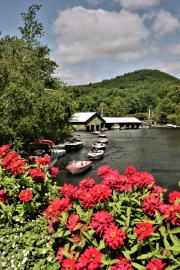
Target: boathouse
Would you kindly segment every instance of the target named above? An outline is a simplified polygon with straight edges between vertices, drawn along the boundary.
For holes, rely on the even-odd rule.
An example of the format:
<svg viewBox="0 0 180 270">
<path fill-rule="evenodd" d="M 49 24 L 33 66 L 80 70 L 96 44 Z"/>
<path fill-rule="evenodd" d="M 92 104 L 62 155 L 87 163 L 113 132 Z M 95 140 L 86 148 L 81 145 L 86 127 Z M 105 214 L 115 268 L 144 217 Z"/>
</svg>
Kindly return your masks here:
<svg viewBox="0 0 180 270">
<path fill-rule="evenodd" d="M 134 117 L 103 117 L 103 118 L 105 121 L 105 127 L 107 127 L 109 129 L 138 129 L 141 124 L 143 122 Z"/>
<path fill-rule="evenodd" d="M 101 117 L 98 113 L 94 112 L 78 112 L 73 115 L 70 121 L 70 123 L 73 127 L 74 130 L 86 131 L 90 131 L 99 130 L 104 126 L 105 122 L 104 118 Z"/>
</svg>

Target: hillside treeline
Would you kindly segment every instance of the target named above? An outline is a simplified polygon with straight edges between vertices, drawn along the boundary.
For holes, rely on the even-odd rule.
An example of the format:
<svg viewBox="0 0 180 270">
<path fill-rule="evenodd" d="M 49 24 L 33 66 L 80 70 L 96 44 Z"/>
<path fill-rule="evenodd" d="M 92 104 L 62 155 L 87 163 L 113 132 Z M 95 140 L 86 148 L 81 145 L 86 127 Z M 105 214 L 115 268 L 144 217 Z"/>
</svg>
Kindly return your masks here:
<svg viewBox="0 0 180 270">
<path fill-rule="evenodd" d="M 66 87 L 66 92 L 73 92 L 75 98 L 77 103 L 77 110 L 82 112 L 89 111 L 95 111 L 104 116 L 120 117 L 127 116 L 134 116 L 140 119 L 148 119 L 149 108 L 151 113 L 151 118 L 161 123 L 165 123 L 169 122 L 180 125 L 180 80 L 166 73 L 155 70 L 151 70 L 143 69 L 145 70 L 140 70 L 130 73 L 125 74 L 122 76 L 117 76 L 116 78 L 96 83 L 91 83 L 87 85 L 70 86 Z"/>
</svg>

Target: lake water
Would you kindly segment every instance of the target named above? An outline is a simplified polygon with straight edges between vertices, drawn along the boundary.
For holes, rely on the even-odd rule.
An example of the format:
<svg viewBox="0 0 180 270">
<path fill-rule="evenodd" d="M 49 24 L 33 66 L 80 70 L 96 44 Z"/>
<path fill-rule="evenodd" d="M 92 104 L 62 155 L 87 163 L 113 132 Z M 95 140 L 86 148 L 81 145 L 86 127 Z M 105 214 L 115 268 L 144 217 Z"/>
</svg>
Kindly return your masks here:
<svg viewBox="0 0 180 270">
<path fill-rule="evenodd" d="M 66 172 L 65 167 L 70 160 L 82 160 L 87 157 L 87 153 L 91 148 L 92 140 L 98 137 L 90 132 L 75 132 L 75 134 L 80 134 L 82 140 L 85 146 L 80 150 L 72 152 L 67 152 L 64 156 L 59 158 L 56 165 L 60 170 L 60 174 L 55 180 L 60 187 L 65 183 L 76 185 L 78 185 L 79 181 L 88 176 L 96 180 L 96 184 L 102 182 L 97 175 L 97 168 L 104 165 L 108 165 L 113 169 L 117 169 L 122 174 L 123 174 L 127 166 L 132 165 L 139 171 L 146 171 L 154 176 L 157 185 L 167 188 L 169 192 L 176 190 L 179 190 L 178 181 L 180 181 L 180 129 L 162 128 L 150 128 L 152 129 L 120 130 L 112 130 L 106 131 L 108 141 L 104 156 L 102 159 L 94 161 L 91 169 L 90 170 L 78 175 L 72 175 Z"/>
</svg>

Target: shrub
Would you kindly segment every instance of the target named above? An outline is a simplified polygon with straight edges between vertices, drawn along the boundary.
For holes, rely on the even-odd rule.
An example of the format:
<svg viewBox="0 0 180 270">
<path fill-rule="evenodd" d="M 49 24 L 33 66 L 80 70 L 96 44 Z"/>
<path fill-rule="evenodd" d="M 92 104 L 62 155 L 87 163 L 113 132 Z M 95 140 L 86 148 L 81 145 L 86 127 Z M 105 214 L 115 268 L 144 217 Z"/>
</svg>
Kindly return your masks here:
<svg viewBox="0 0 180 270">
<path fill-rule="evenodd" d="M 5 269 L 59 269 L 83 270 L 88 269 L 102 269 L 113 270 L 120 269 L 129 270 L 133 269 L 146 270 L 180 269 L 180 192 L 176 191 L 169 194 L 169 204 L 164 204 L 164 195 L 166 190 L 155 184 L 155 180 L 152 175 L 146 172 L 139 172 L 132 166 L 127 167 L 123 175 L 116 170 L 112 170 L 107 164 L 98 169 L 98 175 L 102 180 L 101 184 L 96 184 L 94 179 L 88 177 L 81 180 L 78 185 L 64 184 L 57 193 L 57 188 L 49 183 L 48 192 L 52 188 L 53 196 L 41 197 L 42 205 L 34 208 L 36 213 L 28 212 L 25 207 L 22 217 L 29 220 L 26 225 L 21 226 L 17 221 L 17 215 L 20 195 L 31 202 L 31 198 L 35 191 L 39 194 L 39 186 L 43 187 L 50 177 L 48 172 L 45 173 L 45 179 L 37 184 L 29 174 L 28 169 L 15 176 L 7 168 L 3 170 L 2 174 L 5 179 L 6 190 L 3 186 L 1 203 L 2 209 L 13 205 L 12 218 L 5 219 L 12 224 L 13 219 L 13 227 L 1 225 L 1 245 L 2 254 L 1 259 Z M 23 187 L 24 192 L 18 188 L 18 192 L 12 189 L 12 181 L 20 181 L 24 178 Z M 29 186 L 32 180 L 34 185 L 31 191 Z M 6 218 L 1 213 L 1 221 Z M 1 162 L 1 166 L 3 166 L 4 157 Z M 41 210 L 43 215 L 38 215 Z M 26 204 L 27 200 L 21 203 Z M 46 204 L 49 199 L 49 205 Z"/>
</svg>

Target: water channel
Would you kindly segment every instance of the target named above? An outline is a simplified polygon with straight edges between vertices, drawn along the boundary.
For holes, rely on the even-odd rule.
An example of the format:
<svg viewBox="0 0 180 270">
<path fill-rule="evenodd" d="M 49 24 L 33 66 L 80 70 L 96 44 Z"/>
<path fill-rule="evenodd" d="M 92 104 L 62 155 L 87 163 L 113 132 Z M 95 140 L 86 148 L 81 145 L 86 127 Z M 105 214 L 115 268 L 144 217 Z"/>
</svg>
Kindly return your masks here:
<svg viewBox="0 0 180 270">
<path fill-rule="evenodd" d="M 146 171 L 154 176 L 156 184 L 168 189 L 168 192 L 179 190 L 178 181 L 180 181 L 180 128 L 150 128 L 152 129 L 116 130 L 112 130 L 106 131 L 108 141 L 104 156 L 102 159 L 94 161 L 91 169 L 90 170 L 78 175 L 72 175 L 66 172 L 65 167 L 70 160 L 80 160 L 87 159 L 87 153 L 91 148 L 92 140 L 98 137 L 90 132 L 75 132 L 75 134 L 80 134 L 82 140 L 84 144 L 84 147 L 77 151 L 71 152 L 67 152 L 64 156 L 59 158 L 56 164 L 60 171 L 59 175 L 55 180 L 58 186 L 62 186 L 64 183 L 73 184 L 74 186 L 78 185 L 79 181 L 88 176 L 96 180 L 96 184 L 102 182 L 97 175 L 97 168 L 104 165 L 108 165 L 113 169 L 117 169 L 122 175 L 127 166 L 132 165 L 139 171 Z"/>
</svg>

